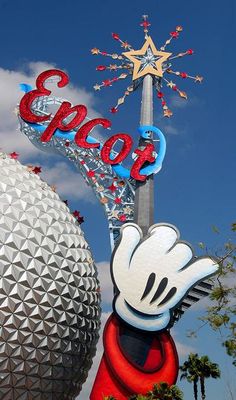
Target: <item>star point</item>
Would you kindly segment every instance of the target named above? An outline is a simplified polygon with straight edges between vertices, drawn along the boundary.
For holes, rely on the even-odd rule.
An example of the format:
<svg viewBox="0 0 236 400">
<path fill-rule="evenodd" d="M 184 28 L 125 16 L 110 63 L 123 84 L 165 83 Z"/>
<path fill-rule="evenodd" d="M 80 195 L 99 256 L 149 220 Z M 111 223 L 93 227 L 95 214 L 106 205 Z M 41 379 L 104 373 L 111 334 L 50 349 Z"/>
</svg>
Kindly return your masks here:
<svg viewBox="0 0 236 400">
<path fill-rule="evenodd" d="M 95 48 L 91 49 L 91 53 L 94 55 L 98 55 L 99 54 L 99 50 L 100 49 Z"/>
<path fill-rule="evenodd" d="M 173 81 L 169 81 L 167 84 L 167 86 L 171 88 L 172 90 L 174 86 L 175 87 L 176 86 L 174 82 Z"/>
<path fill-rule="evenodd" d="M 169 109 L 164 110 L 164 114 L 163 112 L 164 117 L 170 118 L 173 114 L 171 110 Z"/>
<path fill-rule="evenodd" d="M 201 76 L 197 76 L 199 75 L 195 76 L 195 82 L 197 82 L 202 83 L 203 79 L 203 77 Z"/>
<path fill-rule="evenodd" d="M 128 215 L 132 214 L 132 212 L 133 212 L 131 207 L 130 206 L 126 206 L 126 208 L 125 206 L 123 210 L 124 212 L 124 213 Z"/>
<path fill-rule="evenodd" d="M 150 36 L 148 36 L 144 44 L 140 50 L 133 50 L 126 52 L 122 53 L 125 57 L 129 59 L 133 64 L 133 80 L 143 77 L 148 74 L 150 74 L 159 77 L 163 77 L 163 70 L 162 66 L 172 54 L 167 52 L 157 50 Z"/>
<path fill-rule="evenodd" d="M 95 84 L 93 87 L 95 91 L 101 90 L 101 86 L 99 84 Z"/>
<path fill-rule="evenodd" d="M 111 213 L 111 217 L 114 218 L 119 219 L 119 212 L 121 211 L 117 210 L 113 210 Z"/>
</svg>

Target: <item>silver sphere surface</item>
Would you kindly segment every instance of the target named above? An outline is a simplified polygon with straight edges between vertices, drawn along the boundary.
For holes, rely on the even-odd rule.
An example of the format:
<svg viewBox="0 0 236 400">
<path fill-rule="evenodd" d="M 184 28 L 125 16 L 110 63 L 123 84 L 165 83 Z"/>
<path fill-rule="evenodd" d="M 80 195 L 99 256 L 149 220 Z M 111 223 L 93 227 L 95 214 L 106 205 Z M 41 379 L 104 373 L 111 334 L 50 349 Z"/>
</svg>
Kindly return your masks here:
<svg viewBox="0 0 236 400">
<path fill-rule="evenodd" d="M 85 380 L 95 352 L 100 324 L 100 296 L 96 270 L 90 250 L 79 225 L 66 205 L 52 189 L 28 168 L 1 152 L 0 157 L 0 400 L 72 400 L 78 395 Z"/>
</svg>

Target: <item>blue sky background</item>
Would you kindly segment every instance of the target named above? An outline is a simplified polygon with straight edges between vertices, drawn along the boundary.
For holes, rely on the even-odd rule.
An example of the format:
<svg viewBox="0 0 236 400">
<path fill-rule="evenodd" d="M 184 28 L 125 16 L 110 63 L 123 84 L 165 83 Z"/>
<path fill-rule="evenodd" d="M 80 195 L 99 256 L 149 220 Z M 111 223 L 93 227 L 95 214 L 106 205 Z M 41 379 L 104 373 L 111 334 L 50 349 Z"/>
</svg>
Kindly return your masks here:
<svg viewBox="0 0 236 400">
<path fill-rule="evenodd" d="M 122 131 L 136 136 L 139 120 L 141 93 L 136 91 L 115 116 L 111 115 L 108 110 L 123 93 L 128 81 L 119 82 L 101 92 L 93 92 L 92 85 L 110 76 L 108 72 L 100 73 L 95 70 L 96 65 L 110 63 L 110 59 L 90 55 L 90 49 L 94 47 L 113 52 L 121 52 L 117 42 L 112 39 L 111 32 L 116 32 L 138 50 L 143 44 L 143 32 L 139 25 L 142 13 L 149 14 L 151 25 L 150 33 L 157 47 L 162 45 L 178 24 L 185 27 L 178 40 L 172 42 L 170 50 L 177 53 L 190 48 L 195 50 L 195 55 L 174 61 L 174 69 L 204 76 L 203 85 L 198 85 L 191 81 L 176 79 L 177 85 L 189 94 L 189 101 L 179 100 L 169 88 L 165 89 L 166 97 L 175 115 L 169 120 L 163 119 L 159 100 L 154 97 L 155 125 L 161 128 L 167 139 L 167 153 L 162 171 L 155 178 L 155 221 L 175 224 L 180 230 L 182 239 L 190 241 L 198 251 L 197 242 L 205 242 L 209 249 L 216 250 L 231 236 L 230 226 L 235 220 L 235 173 L 236 169 L 235 100 L 234 42 L 235 32 L 235 1 L 229 0 L 224 2 L 183 0 L 164 2 L 158 0 L 114 1 L 43 0 L 39 2 L 28 0 L 0 0 L 0 47 L 1 51 L 0 74 L 0 147 L 7 151 L 18 151 L 21 155 L 20 161 L 41 164 L 46 171 L 45 178 L 51 183 L 56 183 L 63 198 L 68 197 L 72 209 L 79 209 L 86 219 L 83 227 L 88 241 L 91 245 L 96 262 L 104 269 L 100 272 L 103 277 L 108 275 L 107 263 L 110 256 L 109 238 L 106 220 L 102 208 L 84 185 L 73 167 L 57 157 L 49 157 L 39 152 L 35 153 L 31 147 L 25 151 L 21 132 L 15 131 L 18 122 L 12 112 L 21 95 L 16 85 L 23 80 L 33 83 L 35 76 L 48 65 L 53 65 L 68 72 L 75 90 L 68 91 L 68 100 L 76 103 L 75 94 L 78 93 L 78 101 L 87 104 L 91 118 L 98 113 L 112 120 L 112 134 Z M 206 328 L 199 332 L 199 338 L 190 340 L 185 337 L 186 330 L 198 326 L 197 317 L 203 310 L 203 306 L 197 305 L 194 310 L 190 310 L 174 329 L 177 340 L 188 350 L 188 346 L 200 354 L 209 354 L 213 361 L 219 362 L 222 370 L 222 380 L 207 383 L 207 398 L 230 399 L 228 384 L 236 392 L 232 376 L 236 373 L 220 345 L 217 335 Z M 192 394 L 190 385 L 181 383 L 186 398 L 190 399 Z M 73 189 L 64 187 L 69 173 Z M 212 232 L 211 225 L 216 225 L 222 232 L 218 235 Z M 104 310 L 108 312 L 109 302 L 104 293 Z M 105 277 L 105 291 L 110 289 Z M 87 399 L 86 390 L 80 399 Z"/>
</svg>

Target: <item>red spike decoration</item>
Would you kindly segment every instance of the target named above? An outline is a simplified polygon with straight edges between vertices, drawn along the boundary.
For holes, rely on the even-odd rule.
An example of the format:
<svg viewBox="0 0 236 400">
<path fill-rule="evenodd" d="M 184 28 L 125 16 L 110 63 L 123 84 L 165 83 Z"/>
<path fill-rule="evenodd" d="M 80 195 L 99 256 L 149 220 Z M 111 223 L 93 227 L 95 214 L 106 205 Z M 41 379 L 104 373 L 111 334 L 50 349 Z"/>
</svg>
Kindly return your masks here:
<svg viewBox="0 0 236 400">
<path fill-rule="evenodd" d="M 116 53 L 110 54 L 106 52 L 101 52 L 99 49 L 95 48 L 91 50 L 92 54 L 98 55 L 99 54 L 108 56 L 114 59 L 122 60 L 122 64 L 114 67 L 101 65 L 96 68 L 97 71 L 116 70 L 119 68 L 129 69 L 129 73 L 124 76 L 117 77 L 118 80 L 126 78 L 133 73 L 133 80 L 136 84 L 131 87 L 133 87 L 132 91 L 136 90 L 142 83 L 142 79 L 135 79 L 136 62 L 135 57 L 138 51 L 134 51 L 128 42 L 121 40 L 119 33 L 112 33 L 112 38 L 116 41 L 120 43 L 122 48 L 129 51 L 127 53 L 117 54 Z M 180 73 L 177 71 L 173 71 L 171 67 L 171 61 L 177 58 L 183 57 L 187 55 L 193 55 L 194 52 L 191 48 L 186 51 L 173 56 L 171 52 L 166 62 L 162 63 L 162 70 L 160 74 L 156 73 L 155 85 L 158 92 L 162 91 L 161 89 L 164 83 L 165 84 L 178 93 L 181 98 L 187 99 L 187 94 L 183 91 L 177 88 L 177 84 L 168 81 L 165 77 L 165 74 L 173 74 L 180 77 L 193 79 L 196 82 L 202 82 L 203 78 L 200 76 L 191 76 L 186 73 Z M 164 54 L 167 46 L 171 44 L 171 41 L 179 38 L 180 34 L 183 30 L 182 26 L 178 25 L 174 31 L 170 32 L 170 36 L 160 48 L 160 53 Z M 143 29 L 146 41 L 149 41 L 148 30 L 151 25 L 147 15 L 143 15 L 140 25 Z M 119 98 L 116 105 L 110 108 L 110 112 L 113 114 L 117 113 L 120 105 L 124 104 L 127 96 L 127 90 L 121 98 Z M 114 81 L 114 79 L 106 79 L 100 84 L 95 84 L 93 89 L 98 90 L 104 87 L 110 87 Z M 166 100 L 162 100 L 163 117 L 172 117 L 173 113 L 166 104 Z M 128 57 L 129 61 L 127 63 L 127 57 L 129 53 L 133 53 L 133 57 Z M 139 65 L 139 69 L 145 68 L 145 65 Z M 145 56 L 143 53 L 143 60 L 145 60 Z M 155 58 L 153 58 L 153 63 L 155 62 Z M 140 53 L 139 60 L 141 55 Z"/>
</svg>

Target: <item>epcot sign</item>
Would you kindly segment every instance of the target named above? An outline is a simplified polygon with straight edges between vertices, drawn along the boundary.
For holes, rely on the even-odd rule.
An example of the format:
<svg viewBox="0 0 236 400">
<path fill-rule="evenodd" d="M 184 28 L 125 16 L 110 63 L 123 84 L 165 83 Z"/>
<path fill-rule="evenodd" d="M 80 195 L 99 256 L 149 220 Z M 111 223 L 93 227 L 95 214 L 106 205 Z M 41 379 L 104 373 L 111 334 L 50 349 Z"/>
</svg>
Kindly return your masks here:
<svg viewBox="0 0 236 400">
<path fill-rule="evenodd" d="M 87 109 L 85 105 L 78 105 L 72 106 L 71 102 L 65 101 L 63 102 L 53 117 L 49 114 L 43 115 L 37 115 L 31 109 L 31 105 L 38 97 L 51 95 L 51 91 L 45 87 L 45 81 L 52 76 L 57 76 L 61 79 L 57 83 L 57 87 L 61 88 L 67 85 L 69 81 L 68 75 L 62 71 L 57 69 L 53 69 L 42 72 L 36 79 L 36 89 L 32 90 L 25 94 L 21 100 L 19 107 L 19 112 L 22 119 L 28 123 L 39 124 L 47 122 L 52 118 L 40 138 L 41 142 L 49 142 L 58 129 L 65 134 L 72 130 L 77 129 L 74 137 L 74 141 L 77 146 L 87 149 L 96 148 L 100 148 L 101 144 L 97 141 L 89 142 L 87 137 L 93 128 L 99 125 L 106 129 L 110 127 L 111 123 L 108 119 L 102 118 L 95 118 L 81 125 L 84 121 L 87 115 Z M 114 135 L 105 142 L 101 149 L 101 158 L 103 162 L 113 166 L 117 166 L 126 159 L 132 149 L 133 141 L 129 134 L 119 133 Z M 131 178 L 140 181 L 145 181 L 148 175 L 160 169 L 158 156 L 154 157 L 155 151 L 155 146 L 151 143 L 146 143 L 144 147 L 135 149 L 136 158 L 131 168 L 130 174 Z M 122 148 L 114 158 L 113 148 L 118 141 L 122 141 Z M 155 130 L 155 128 L 149 126 L 144 129 L 142 135 L 146 136 L 146 131 Z M 153 164 L 148 168 L 143 168 L 147 162 Z M 70 122 L 66 121 L 70 116 Z"/>
</svg>

